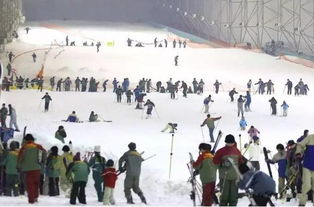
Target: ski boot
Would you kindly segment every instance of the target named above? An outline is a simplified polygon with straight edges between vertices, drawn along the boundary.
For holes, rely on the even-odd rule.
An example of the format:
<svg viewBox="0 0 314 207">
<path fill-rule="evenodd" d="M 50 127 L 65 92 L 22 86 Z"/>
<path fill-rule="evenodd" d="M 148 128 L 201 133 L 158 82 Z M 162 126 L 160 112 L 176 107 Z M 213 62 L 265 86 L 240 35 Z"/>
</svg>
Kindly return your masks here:
<svg viewBox="0 0 314 207">
<path fill-rule="evenodd" d="M 138 192 L 138 195 L 140 198 L 142 202 L 142 203 L 147 204 L 146 199 L 141 191 L 139 194 Z"/>
<path fill-rule="evenodd" d="M 127 198 L 127 204 L 134 204 L 132 196 L 131 195 L 125 198 Z"/>
</svg>

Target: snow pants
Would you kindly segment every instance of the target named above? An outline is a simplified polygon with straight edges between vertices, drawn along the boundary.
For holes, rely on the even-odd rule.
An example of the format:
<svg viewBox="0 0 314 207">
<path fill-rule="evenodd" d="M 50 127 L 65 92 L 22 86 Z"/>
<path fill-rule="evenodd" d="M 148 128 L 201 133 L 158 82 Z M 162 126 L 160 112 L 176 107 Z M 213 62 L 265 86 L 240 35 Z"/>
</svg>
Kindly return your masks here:
<svg viewBox="0 0 314 207">
<path fill-rule="evenodd" d="M 299 197 L 299 205 L 305 205 L 308 199 L 308 191 L 312 190 L 313 193 L 314 191 L 314 171 L 312 171 L 308 169 L 303 167 L 302 187 L 302 193 Z"/>
<path fill-rule="evenodd" d="M 211 206 L 213 202 L 214 193 L 215 189 L 215 182 L 209 182 L 211 183 L 207 183 L 203 184 L 202 189 L 203 187 L 202 202 L 202 206 Z"/>
<path fill-rule="evenodd" d="M 106 205 L 113 205 L 115 204 L 114 195 L 113 197 L 114 193 L 114 188 L 109 187 L 105 187 L 103 198 L 103 204 Z"/>
<path fill-rule="evenodd" d="M 59 190 L 59 177 L 49 177 L 49 185 L 48 183 L 49 188 L 48 192 L 49 196 L 56 196 L 60 195 Z"/>
<path fill-rule="evenodd" d="M 286 178 L 284 177 L 279 177 L 278 180 L 278 193 L 283 192 L 283 190 L 285 186 L 285 182 Z M 284 194 L 286 193 L 282 193 L 280 196 L 279 194 L 280 198 L 281 198 L 285 196 Z"/>
<path fill-rule="evenodd" d="M 103 183 L 103 179 L 100 173 L 94 172 L 93 173 L 93 178 L 95 183 L 94 184 L 95 189 L 97 193 L 98 201 L 100 202 L 104 201 L 103 200 L 104 191 L 103 186 L 104 188 Z"/>
<path fill-rule="evenodd" d="M 254 195 L 253 194 L 253 198 L 256 204 L 256 206 L 267 206 L 268 201 L 269 203 L 270 198 L 268 196 Z"/>
<path fill-rule="evenodd" d="M 209 105 L 208 104 L 204 104 L 204 109 L 205 107 L 204 113 L 208 113 L 209 109 Z"/>
<path fill-rule="evenodd" d="M 238 201 L 238 188 L 236 182 L 236 180 L 231 180 L 221 179 L 220 182 L 221 195 L 220 198 L 220 206 L 236 206 Z"/>
<path fill-rule="evenodd" d="M 138 194 L 142 192 L 140 188 L 139 187 L 139 180 L 140 180 L 139 176 L 135 176 L 129 175 L 127 174 L 124 181 L 124 189 L 125 197 L 127 198 L 131 197 L 131 188 L 134 192 L 134 193 Z"/>
<path fill-rule="evenodd" d="M 25 178 L 25 183 L 28 196 L 28 201 L 29 203 L 33 203 L 37 202 L 38 196 L 39 196 L 39 192 L 40 174 L 40 170 L 34 170 L 32 171 L 28 171 L 24 172 Z"/>
<path fill-rule="evenodd" d="M 8 196 L 12 196 L 12 190 L 13 192 L 13 196 L 18 196 L 19 194 L 19 186 L 18 188 L 19 180 L 19 175 L 11 174 L 6 174 L 6 182 L 5 195 Z"/>
<path fill-rule="evenodd" d="M 86 204 L 86 197 L 85 192 L 86 182 L 82 181 L 77 181 L 73 183 L 71 193 L 70 200 L 70 204 L 74 205 L 75 203 L 76 205 L 76 197 L 78 197 L 79 203 L 84 204 Z"/>
</svg>

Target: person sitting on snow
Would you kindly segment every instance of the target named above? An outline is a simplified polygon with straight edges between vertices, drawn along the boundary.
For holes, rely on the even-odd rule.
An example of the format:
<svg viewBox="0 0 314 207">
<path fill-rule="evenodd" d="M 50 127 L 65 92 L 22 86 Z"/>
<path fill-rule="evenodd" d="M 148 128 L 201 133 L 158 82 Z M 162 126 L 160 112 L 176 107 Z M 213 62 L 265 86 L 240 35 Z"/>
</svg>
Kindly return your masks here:
<svg viewBox="0 0 314 207">
<path fill-rule="evenodd" d="M 91 113 L 89 117 L 89 121 L 91 122 L 95 122 L 98 121 L 98 115 L 93 112 L 95 111 L 91 111 Z"/>
<path fill-rule="evenodd" d="M 66 121 L 67 122 L 79 122 L 79 118 L 77 116 L 75 111 L 73 111 L 72 114 L 69 115 Z"/>
</svg>

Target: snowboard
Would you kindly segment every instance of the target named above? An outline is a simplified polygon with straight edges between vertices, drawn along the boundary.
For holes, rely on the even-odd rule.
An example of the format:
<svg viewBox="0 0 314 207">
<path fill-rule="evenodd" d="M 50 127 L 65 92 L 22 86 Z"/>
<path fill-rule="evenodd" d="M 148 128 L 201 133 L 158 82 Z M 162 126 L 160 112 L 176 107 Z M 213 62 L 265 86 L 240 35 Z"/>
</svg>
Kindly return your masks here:
<svg viewBox="0 0 314 207">
<path fill-rule="evenodd" d="M 269 159 L 268 154 L 268 152 L 266 148 L 264 147 L 263 146 L 263 151 L 265 160 L 268 160 Z M 266 162 L 269 174 L 270 177 L 273 178 L 270 164 L 269 162 Z"/>
</svg>

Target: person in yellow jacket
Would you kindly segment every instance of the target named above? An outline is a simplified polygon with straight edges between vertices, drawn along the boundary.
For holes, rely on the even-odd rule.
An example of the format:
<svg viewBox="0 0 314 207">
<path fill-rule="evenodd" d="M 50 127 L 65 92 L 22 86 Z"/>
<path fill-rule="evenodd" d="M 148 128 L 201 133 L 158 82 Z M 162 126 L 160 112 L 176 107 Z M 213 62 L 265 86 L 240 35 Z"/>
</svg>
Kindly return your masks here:
<svg viewBox="0 0 314 207">
<path fill-rule="evenodd" d="M 62 149 L 63 153 L 60 157 L 61 161 L 60 176 L 60 184 L 61 190 L 65 192 L 66 196 L 69 197 L 71 188 L 72 186 L 69 180 L 66 176 L 66 170 L 69 165 L 69 164 L 73 162 L 73 156 L 71 152 L 70 153 L 70 148 L 68 145 L 64 145 Z"/>
</svg>

